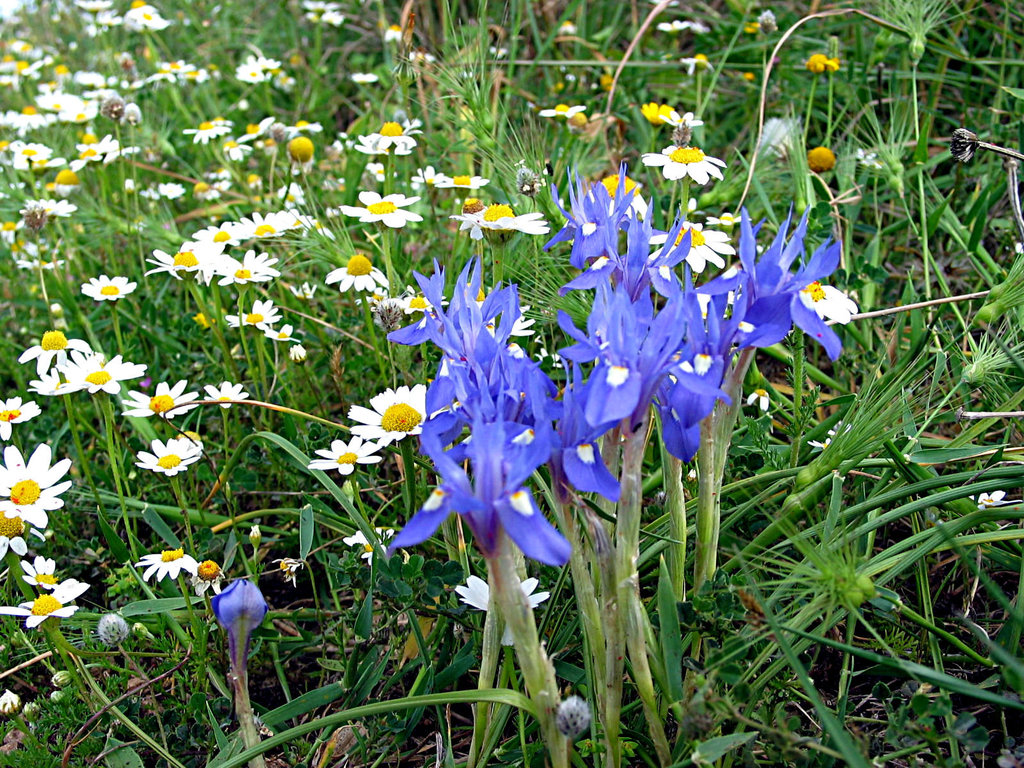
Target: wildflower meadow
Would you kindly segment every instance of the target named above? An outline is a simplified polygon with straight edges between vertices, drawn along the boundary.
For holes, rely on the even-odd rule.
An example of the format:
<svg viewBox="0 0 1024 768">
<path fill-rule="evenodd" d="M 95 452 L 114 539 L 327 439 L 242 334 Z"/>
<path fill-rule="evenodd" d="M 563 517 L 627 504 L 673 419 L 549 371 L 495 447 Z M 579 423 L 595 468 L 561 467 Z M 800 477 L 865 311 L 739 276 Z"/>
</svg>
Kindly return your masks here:
<svg viewBox="0 0 1024 768">
<path fill-rule="evenodd" d="M 596 0 L 153 0 L 29 0 L 0 22 L 0 767 L 172 768 L 857 766 L 1024 766 L 1024 468 L 1024 225 L 1019 194 L 1024 131 L 1024 12 L 1018 3 L 886 0 L 829 4 Z"/>
</svg>

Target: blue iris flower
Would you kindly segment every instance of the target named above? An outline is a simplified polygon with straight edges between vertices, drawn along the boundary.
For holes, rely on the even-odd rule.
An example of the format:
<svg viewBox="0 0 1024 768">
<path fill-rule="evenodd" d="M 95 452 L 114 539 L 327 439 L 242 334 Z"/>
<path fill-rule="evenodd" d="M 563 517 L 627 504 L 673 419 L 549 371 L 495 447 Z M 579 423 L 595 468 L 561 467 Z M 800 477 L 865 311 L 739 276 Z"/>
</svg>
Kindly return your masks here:
<svg viewBox="0 0 1024 768">
<path fill-rule="evenodd" d="M 625 166 L 620 171 L 618 186 L 614 198 L 602 183 L 589 183 L 577 174 L 570 182 L 569 189 L 570 206 L 568 212 L 558 203 L 566 219 L 566 224 L 544 245 L 546 251 L 559 242 L 572 241 L 570 263 L 578 269 L 585 269 L 588 263 L 603 258 L 614 258 L 618 252 L 618 233 L 631 216 L 631 204 L 635 190 L 625 192 Z M 559 201 L 558 189 L 552 184 L 551 190 L 552 198 Z"/>
<path fill-rule="evenodd" d="M 212 598 L 211 603 L 215 616 L 228 635 L 229 655 L 232 670 L 236 675 L 243 676 L 246 669 L 251 634 L 262 622 L 268 610 L 268 606 L 258 586 L 246 578 L 234 582 L 219 594 Z"/>
</svg>

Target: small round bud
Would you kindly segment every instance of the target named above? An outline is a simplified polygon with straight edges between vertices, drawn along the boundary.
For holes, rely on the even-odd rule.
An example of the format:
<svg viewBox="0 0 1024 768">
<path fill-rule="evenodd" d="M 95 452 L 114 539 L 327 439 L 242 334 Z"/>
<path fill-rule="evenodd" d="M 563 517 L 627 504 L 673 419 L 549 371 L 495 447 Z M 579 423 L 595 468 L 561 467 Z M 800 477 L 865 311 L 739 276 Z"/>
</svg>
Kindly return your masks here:
<svg viewBox="0 0 1024 768">
<path fill-rule="evenodd" d="M 136 103 L 132 102 L 125 105 L 122 121 L 127 124 L 134 126 L 140 124 L 142 121 L 142 115 L 140 107 Z"/>
<path fill-rule="evenodd" d="M 0 714 L 7 716 L 12 716 L 17 714 L 21 711 L 22 703 L 20 697 L 15 693 L 9 690 L 5 690 L 4 694 L 0 698 Z"/>
<path fill-rule="evenodd" d="M 131 625 L 131 633 L 135 636 L 151 640 L 155 638 L 144 624 L 140 622 L 136 622 Z"/>
<path fill-rule="evenodd" d="M 311 162 L 314 155 L 314 144 L 308 137 L 302 136 L 297 136 L 287 143 L 288 151 L 293 161 L 303 164 Z"/>
<path fill-rule="evenodd" d="M 105 645 L 110 646 L 114 646 L 118 645 L 126 639 L 130 631 L 127 623 L 118 613 L 107 613 L 101 617 L 97 625 L 96 634 L 99 640 Z"/>
<path fill-rule="evenodd" d="M 589 705 L 585 699 L 574 695 L 561 702 L 556 715 L 556 725 L 560 733 L 570 739 L 575 739 L 590 728 L 591 716 Z"/>
<path fill-rule="evenodd" d="M 307 350 L 300 344 L 293 344 L 289 350 L 289 358 L 293 363 L 300 364 L 304 363 L 307 358 Z"/>
<path fill-rule="evenodd" d="M 26 704 L 23 709 L 22 714 L 24 718 L 27 722 L 32 723 L 36 721 L 41 713 L 42 709 L 41 705 L 37 701 L 33 701 Z"/>
<path fill-rule="evenodd" d="M 250 530 L 248 536 L 251 545 L 255 552 L 259 547 L 262 539 L 261 528 L 257 525 L 253 525 Z"/>
<path fill-rule="evenodd" d="M 56 688 L 66 688 L 74 682 L 74 677 L 72 673 L 66 670 L 58 670 L 51 678 L 51 683 Z"/>
<path fill-rule="evenodd" d="M 50 700 L 55 703 L 59 703 L 65 699 L 67 694 L 64 690 L 60 689 L 51 692 L 49 696 Z"/>
<path fill-rule="evenodd" d="M 52 303 L 49 308 L 51 315 L 55 318 L 59 318 L 64 316 L 64 311 L 62 305 L 58 303 Z"/>
</svg>

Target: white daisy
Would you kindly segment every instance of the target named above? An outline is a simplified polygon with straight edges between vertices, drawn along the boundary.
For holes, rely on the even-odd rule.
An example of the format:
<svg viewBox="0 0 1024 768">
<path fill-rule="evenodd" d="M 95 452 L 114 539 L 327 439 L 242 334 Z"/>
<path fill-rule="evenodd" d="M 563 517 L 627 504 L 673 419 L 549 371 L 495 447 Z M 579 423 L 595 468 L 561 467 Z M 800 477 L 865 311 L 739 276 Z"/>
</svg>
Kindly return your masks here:
<svg viewBox="0 0 1024 768">
<path fill-rule="evenodd" d="M 82 284 L 81 290 L 83 294 L 97 301 L 116 301 L 133 292 L 137 286 L 136 282 L 129 281 L 127 277 L 117 276 L 111 278 L 106 275 L 101 275 L 97 278 L 90 278 L 87 283 Z"/>
<path fill-rule="evenodd" d="M 439 189 L 449 188 L 473 190 L 479 189 L 488 184 L 489 179 L 478 176 L 460 175 L 452 177 L 444 176 L 435 181 L 434 186 Z"/>
<path fill-rule="evenodd" d="M 22 603 L 18 607 L 0 606 L 0 614 L 26 617 L 25 628 L 31 628 L 37 627 L 49 618 L 67 618 L 71 616 L 78 610 L 78 606 L 67 605 L 83 594 L 90 587 L 86 583 L 75 580 L 68 580 L 56 585 L 51 592 L 39 596 L 33 601 Z"/>
<path fill-rule="evenodd" d="M 707 155 L 697 147 L 679 147 L 671 144 L 660 153 L 647 153 L 642 156 L 642 161 L 645 166 L 662 167 L 665 178 L 669 180 L 678 180 L 688 176 L 696 183 L 702 185 L 707 184 L 711 177 L 723 179 L 721 169 L 727 165 L 719 159 Z"/>
<path fill-rule="evenodd" d="M 383 197 L 373 191 L 361 191 L 358 197 L 363 207 L 344 205 L 340 207 L 341 212 L 348 216 L 358 217 L 361 222 L 381 222 L 385 225 L 392 228 L 403 228 L 407 223 L 423 221 L 422 216 L 402 209 L 418 201 L 420 197 L 407 197 L 401 194 L 391 194 Z"/>
<path fill-rule="evenodd" d="M 121 382 L 139 378 L 145 374 L 148 365 L 125 362 L 120 354 L 108 361 L 100 354 L 85 354 L 73 350 L 69 361 L 58 368 L 65 377 L 68 384 L 76 391 L 86 389 L 91 395 L 101 391 L 111 394 L 118 394 L 121 389 Z"/>
<path fill-rule="evenodd" d="M 800 291 L 799 296 L 802 303 L 807 307 L 814 310 L 819 317 L 843 324 L 849 323 L 858 310 L 857 304 L 841 291 L 829 285 L 824 285 L 816 280 Z"/>
<path fill-rule="evenodd" d="M 976 501 L 978 509 L 984 509 L 999 506 L 1018 503 L 1018 500 L 1006 499 L 1006 491 L 1000 490 L 996 490 L 991 492 L 984 492 L 978 495 L 976 499 L 972 495 L 971 499 Z"/>
<path fill-rule="evenodd" d="M 507 237 L 516 231 L 534 235 L 548 234 L 550 229 L 542 214 L 538 212 L 516 215 L 510 205 L 503 204 L 493 204 L 477 212 L 457 214 L 450 217 L 461 222 L 459 231 L 470 230 L 471 239 L 479 240 L 483 238 L 485 231 L 496 232 L 499 237 Z"/>
<path fill-rule="evenodd" d="M 419 435 L 422 430 L 422 422 L 427 418 L 425 401 L 427 385 L 419 384 L 413 387 L 403 386 L 394 391 L 390 388 L 370 399 L 371 409 L 356 405 L 351 406 L 348 413 L 348 418 L 359 423 L 351 428 L 351 433 L 367 440 L 377 440 L 382 447 L 410 435 Z"/>
<path fill-rule="evenodd" d="M 347 546 L 361 548 L 362 552 L 359 557 L 369 562 L 372 560 L 374 548 L 362 531 L 356 531 L 352 536 L 344 537 L 342 540 Z M 378 540 L 382 544 L 394 536 L 396 530 L 386 527 L 375 527 L 374 530 Z"/>
<path fill-rule="evenodd" d="M 205 121 L 201 122 L 198 128 L 182 130 L 183 135 L 193 135 L 193 143 L 198 143 L 207 144 L 210 140 L 227 134 L 231 132 L 232 122 L 218 118 L 212 121 Z"/>
<path fill-rule="evenodd" d="M 227 401 L 236 400 L 244 400 L 249 398 L 249 393 L 244 389 L 242 385 L 224 381 L 219 386 L 209 385 L 204 385 L 204 390 L 209 400 Z M 223 402 L 220 407 L 227 409 L 231 407 L 231 402 Z"/>
<path fill-rule="evenodd" d="M 144 555 L 135 566 L 137 568 L 146 567 L 142 577 L 147 583 L 154 575 L 157 582 L 167 578 L 176 579 L 183 570 L 191 576 L 196 575 L 199 564 L 193 557 L 184 553 L 182 548 L 170 550 L 164 550 L 160 553 Z"/>
<path fill-rule="evenodd" d="M 348 443 L 340 439 L 332 441 L 330 448 L 318 450 L 314 453 L 324 458 L 311 460 L 307 468 L 327 471 L 336 470 L 343 475 L 351 474 L 354 470 L 356 464 L 371 464 L 380 462 L 383 458 L 376 453 L 381 449 L 380 445 L 370 442 L 364 442 L 362 438 L 354 435 Z"/>
<path fill-rule="evenodd" d="M 23 580 L 31 585 L 47 591 L 55 589 L 58 583 L 55 575 L 55 560 L 37 556 L 31 561 L 25 560 L 20 563 L 23 571 Z"/>
<path fill-rule="evenodd" d="M 223 286 L 236 284 L 240 285 L 267 282 L 277 277 L 282 273 L 273 266 L 279 260 L 271 257 L 266 253 L 257 254 L 255 250 L 249 249 L 241 260 L 225 254 L 219 259 L 213 272 L 215 277 L 220 277 L 217 284 Z"/>
<path fill-rule="evenodd" d="M 277 329 L 273 328 L 267 328 L 263 329 L 265 337 L 276 342 L 294 342 L 299 339 L 294 333 L 294 327 L 290 324 L 286 324 Z"/>
<path fill-rule="evenodd" d="M 164 272 L 179 280 L 186 274 L 197 274 L 207 285 L 223 254 L 224 243 L 220 242 L 204 241 L 206 242 L 185 242 L 173 256 L 160 250 L 153 250 L 153 259 L 146 259 L 147 263 L 154 264 L 155 268 L 146 272 L 145 276 Z"/>
<path fill-rule="evenodd" d="M 675 242 L 675 246 L 679 246 L 687 232 L 691 233 L 690 249 L 685 257 L 686 261 L 695 272 L 701 273 L 709 262 L 722 270 L 725 266 L 725 261 L 722 255 L 736 255 L 736 248 L 730 244 L 730 236 L 726 233 L 714 230 L 705 230 L 701 224 L 686 223 L 682 226 Z M 651 244 L 664 243 L 667 239 L 667 235 L 657 235 L 651 238 Z M 654 251 L 651 255 L 652 259 L 659 257 L 665 248 Z"/>
<path fill-rule="evenodd" d="M 554 108 L 548 109 L 543 109 L 538 112 L 539 117 L 554 118 L 563 118 L 567 119 L 586 110 L 586 106 L 571 106 L 564 104 L 557 104 Z"/>
<path fill-rule="evenodd" d="M 768 412 L 770 405 L 769 395 L 766 389 L 758 388 L 753 390 L 746 400 L 746 405 L 752 405 L 757 403 L 759 408 L 762 412 Z"/>
<path fill-rule="evenodd" d="M 12 445 L 6 447 L 3 454 L 5 464 L 0 467 L 0 513 L 8 517 L 19 517 L 34 527 L 44 530 L 48 523 L 48 512 L 64 507 L 64 501 L 59 496 L 71 487 L 72 481 L 57 482 L 67 474 L 71 466 L 71 460 L 66 458 L 56 462 L 51 468 L 52 450 L 48 444 L 44 443 L 37 446 L 27 462 L 18 448 Z"/>
<path fill-rule="evenodd" d="M 261 330 L 265 330 L 270 327 L 280 319 L 280 312 L 274 305 L 272 300 L 256 300 L 250 312 L 243 316 L 235 315 L 226 315 L 225 319 L 231 328 L 239 328 L 245 326 L 255 326 Z"/>
<path fill-rule="evenodd" d="M 245 217 L 238 222 L 238 235 L 241 239 L 278 237 L 291 230 L 298 228 L 300 225 L 295 214 L 288 211 L 279 211 L 263 215 L 257 212 L 253 213 L 250 217 Z"/>
<path fill-rule="evenodd" d="M 0 440 L 6 441 L 11 439 L 12 431 L 12 424 L 25 423 L 41 413 L 39 406 L 33 401 L 25 401 L 20 397 L 14 397 L 4 400 L 0 400 Z"/>
<path fill-rule="evenodd" d="M 24 538 L 26 530 L 41 540 L 45 539 L 43 534 L 34 528 L 28 525 L 19 517 L 6 517 L 0 514 L 0 560 L 10 551 L 20 556 L 24 556 L 27 552 L 27 544 Z"/>
<path fill-rule="evenodd" d="M 487 611 L 489 607 L 489 583 L 475 576 L 469 576 L 466 585 L 455 587 L 455 592 L 460 595 L 461 602 L 481 611 Z M 540 582 L 535 578 L 529 578 L 522 581 L 520 586 L 532 609 L 548 599 L 549 595 L 548 591 L 534 592 Z M 501 644 L 508 646 L 514 645 L 514 641 L 509 627 L 506 625 Z"/>
<path fill-rule="evenodd" d="M 151 396 L 143 392 L 131 391 L 128 397 L 122 404 L 127 407 L 123 412 L 124 416 L 147 417 L 155 415 L 167 419 L 182 415 L 199 406 L 195 404 L 187 405 L 200 397 L 198 392 L 185 392 L 188 385 L 186 380 L 180 380 L 172 387 L 165 382 L 160 382 L 157 386 L 155 393 Z"/>
<path fill-rule="evenodd" d="M 182 436 L 170 439 L 165 442 L 155 438 L 151 444 L 151 452 L 139 451 L 137 455 L 138 461 L 134 464 L 143 469 L 171 476 L 175 475 L 186 470 L 188 466 L 198 461 L 202 455 L 201 447 L 190 438 Z"/>
<path fill-rule="evenodd" d="M 386 276 L 378 269 L 374 267 L 367 256 L 357 253 L 352 256 L 346 266 L 331 271 L 326 277 L 325 283 L 329 285 L 338 283 L 339 292 L 345 292 L 353 289 L 362 292 L 373 292 L 379 289 L 387 289 L 388 283 Z"/>
<path fill-rule="evenodd" d="M 201 596 L 207 591 L 211 589 L 216 594 L 220 594 L 221 590 L 221 583 L 225 577 L 222 569 L 219 564 L 212 560 L 206 560 L 198 565 L 196 573 L 192 576 L 191 584 L 197 596 Z"/>
</svg>

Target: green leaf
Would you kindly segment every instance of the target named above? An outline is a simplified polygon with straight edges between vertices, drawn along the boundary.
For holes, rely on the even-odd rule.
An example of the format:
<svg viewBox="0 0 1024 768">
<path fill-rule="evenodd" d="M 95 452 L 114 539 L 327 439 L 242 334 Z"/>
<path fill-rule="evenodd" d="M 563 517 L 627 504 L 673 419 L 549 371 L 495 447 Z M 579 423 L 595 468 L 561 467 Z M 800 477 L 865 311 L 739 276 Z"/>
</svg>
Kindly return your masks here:
<svg viewBox="0 0 1024 768">
<path fill-rule="evenodd" d="M 697 745 L 691 758 L 696 763 L 712 763 L 731 751 L 751 741 L 758 735 L 755 731 L 746 733 L 736 733 L 712 738 Z"/>
<path fill-rule="evenodd" d="M 339 682 L 334 682 L 301 695 L 290 702 L 266 713 L 262 717 L 263 722 L 270 727 L 301 716 L 317 708 L 325 706 L 340 698 L 345 692 L 344 686 Z M 322 663 L 331 659 L 321 659 Z"/>
<path fill-rule="evenodd" d="M 965 447 L 949 448 L 925 449 L 911 452 L 908 457 L 911 462 L 925 465 L 940 464 L 959 461 L 975 457 L 992 450 L 992 447 L 966 446 Z"/>
<path fill-rule="evenodd" d="M 151 507 L 147 506 L 144 510 L 142 514 L 143 519 L 158 536 L 170 547 L 176 549 L 181 547 L 180 539 L 174 533 L 157 511 Z"/>
<path fill-rule="evenodd" d="M 102 511 L 98 509 L 98 526 L 112 553 L 116 560 L 120 563 L 126 563 L 132 560 L 130 553 L 125 543 L 106 519 Z"/>
<path fill-rule="evenodd" d="M 1005 86 L 1001 86 L 1003 91 L 1007 93 L 1017 99 L 1024 99 L 1024 89 Z"/>
<path fill-rule="evenodd" d="M 660 625 L 660 640 L 669 696 L 673 702 L 682 701 L 684 697 L 682 674 L 682 664 L 683 652 L 680 622 L 676 605 L 677 601 L 672 587 L 671 578 L 664 557 L 659 562 L 659 579 L 657 596 Z"/>
<path fill-rule="evenodd" d="M 184 598 L 162 598 L 138 601 L 129 604 L 121 609 L 120 613 L 125 618 L 163 613 L 184 609 L 186 605 Z M 191 605 L 203 603 L 202 597 L 191 597 Z"/>
<path fill-rule="evenodd" d="M 354 629 L 357 636 L 363 639 L 368 639 L 372 633 L 372 613 L 373 595 L 372 590 L 369 590 L 360 609 L 356 620 Z"/>
<path fill-rule="evenodd" d="M 107 768 L 145 768 L 144 764 L 140 756 L 131 747 L 111 736 L 108 736 L 103 750 L 105 755 L 104 760 Z"/>
<path fill-rule="evenodd" d="M 299 531 L 299 559 L 306 560 L 312 545 L 314 528 L 314 518 L 312 506 L 307 504 L 300 510 Z"/>
</svg>

